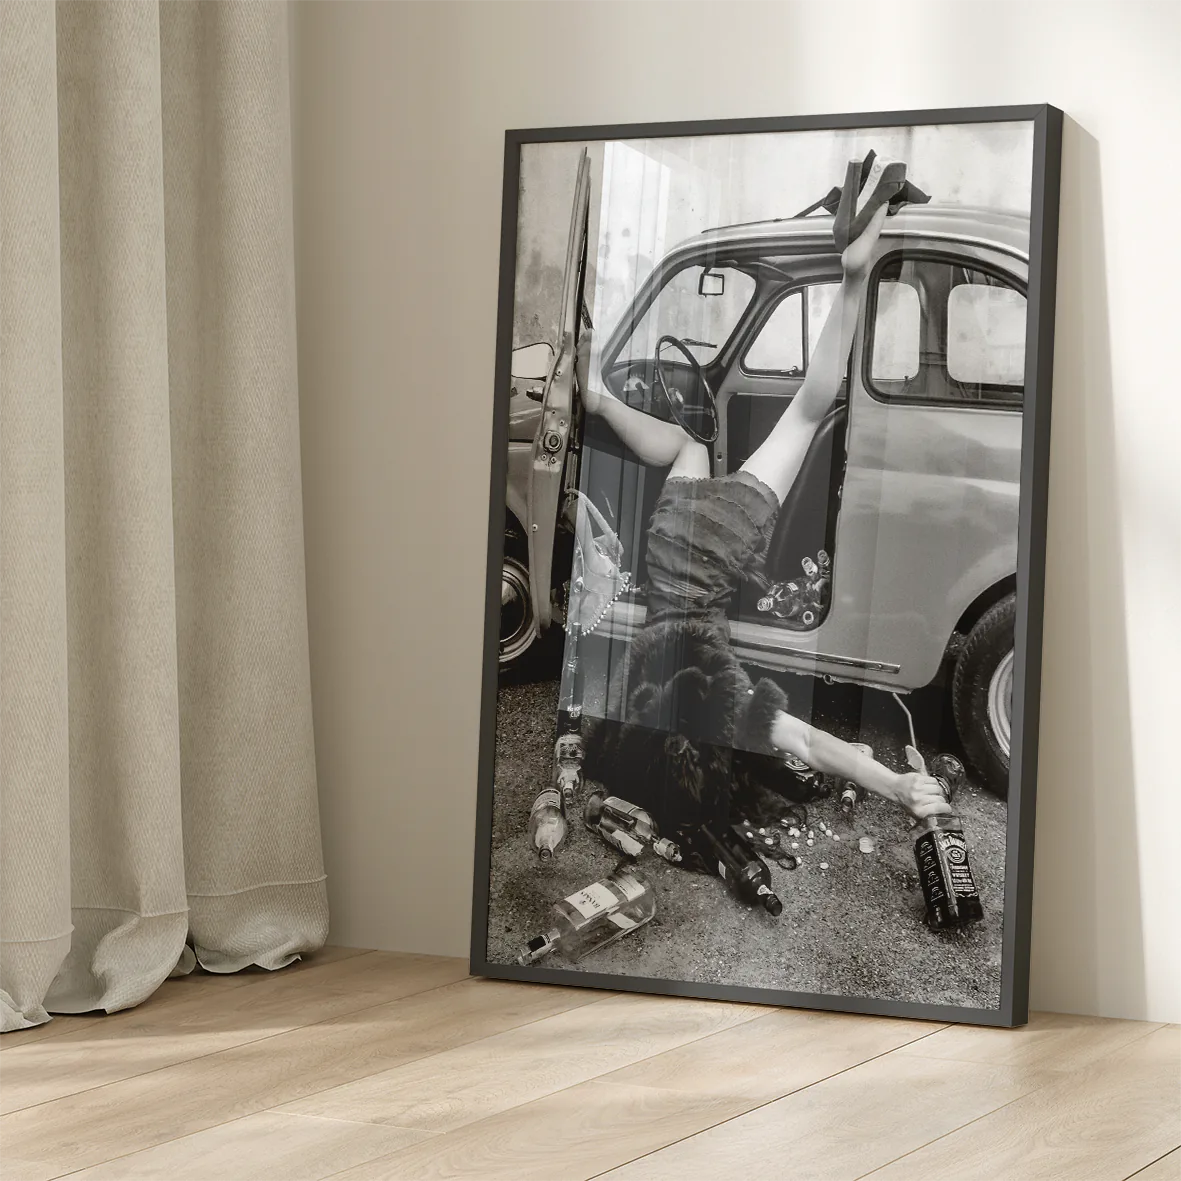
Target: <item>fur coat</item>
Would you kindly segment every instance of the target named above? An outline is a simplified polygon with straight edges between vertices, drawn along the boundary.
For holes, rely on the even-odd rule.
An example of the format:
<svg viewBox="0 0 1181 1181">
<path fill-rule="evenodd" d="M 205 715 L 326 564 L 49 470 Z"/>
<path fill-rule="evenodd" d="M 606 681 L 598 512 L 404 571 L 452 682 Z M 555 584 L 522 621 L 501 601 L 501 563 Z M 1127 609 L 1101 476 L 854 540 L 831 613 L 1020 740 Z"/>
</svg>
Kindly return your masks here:
<svg viewBox="0 0 1181 1181">
<path fill-rule="evenodd" d="M 800 800 L 801 786 L 770 742 L 770 729 L 778 712 L 788 710 L 785 691 L 767 677 L 754 683 L 736 657 L 724 622 L 705 619 L 677 620 L 646 625 L 636 638 L 613 686 L 613 698 L 625 702 L 624 720 L 598 720 L 587 735 L 585 772 L 612 793 L 649 811 L 663 834 L 688 841 L 701 825 L 721 826 L 743 817 L 774 819 L 777 810 L 766 796 Z"/>
</svg>

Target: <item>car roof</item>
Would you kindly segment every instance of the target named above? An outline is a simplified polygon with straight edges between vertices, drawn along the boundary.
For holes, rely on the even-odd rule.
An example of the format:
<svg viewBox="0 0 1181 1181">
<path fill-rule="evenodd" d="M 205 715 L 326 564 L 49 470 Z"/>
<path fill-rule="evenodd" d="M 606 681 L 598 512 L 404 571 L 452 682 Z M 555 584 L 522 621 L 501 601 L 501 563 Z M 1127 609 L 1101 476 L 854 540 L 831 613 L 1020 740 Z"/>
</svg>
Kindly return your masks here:
<svg viewBox="0 0 1181 1181">
<path fill-rule="evenodd" d="M 1029 214 L 1018 211 L 981 206 L 930 203 L 906 206 L 886 219 L 882 237 L 907 236 L 965 241 L 998 246 L 1007 252 L 1028 259 L 1030 224 Z M 832 235 L 834 217 L 824 215 L 770 220 L 708 229 L 679 244 L 672 253 L 701 250 L 702 245 L 713 246 L 724 252 L 726 248 L 773 247 L 780 244 L 793 251 L 810 244 L 833 250 Z"/>
</svg>

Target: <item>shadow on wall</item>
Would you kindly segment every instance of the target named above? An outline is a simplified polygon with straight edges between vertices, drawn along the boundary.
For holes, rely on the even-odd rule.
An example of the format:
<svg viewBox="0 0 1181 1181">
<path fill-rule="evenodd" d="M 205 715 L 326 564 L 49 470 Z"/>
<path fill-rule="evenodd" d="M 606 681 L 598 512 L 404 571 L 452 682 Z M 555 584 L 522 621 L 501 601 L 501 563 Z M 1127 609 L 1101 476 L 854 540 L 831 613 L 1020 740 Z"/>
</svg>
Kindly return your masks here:
<svg viewBox="0 0 1181 1181">
<path fill-rule="evenodd" d="M 1143 1017 L 1147 1005 L 1129 683 L 1125 593 L 1103 217 L 1098 142 L 1068 117 L 1064 132 L 1040 747 L 1039 764 L 1030 1006 L 1037 1009 L 1053 996 L 1054 1007 L 1080 1013 L 1117 1011 Z"/>
</svg>

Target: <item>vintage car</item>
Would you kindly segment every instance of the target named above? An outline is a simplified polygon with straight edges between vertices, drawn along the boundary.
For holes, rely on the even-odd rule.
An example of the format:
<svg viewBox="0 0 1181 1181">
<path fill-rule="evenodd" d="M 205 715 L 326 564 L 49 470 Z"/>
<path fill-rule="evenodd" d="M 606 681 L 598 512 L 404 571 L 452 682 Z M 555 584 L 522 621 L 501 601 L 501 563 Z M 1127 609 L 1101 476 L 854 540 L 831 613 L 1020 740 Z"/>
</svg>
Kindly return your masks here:
<svg viewBox="0 0 1181 1181">
<path fill-rule="evenodd" d="M 730 610 L 732 638 L 740 657 L 750 664 L 904 693 L 930 684 L 948 660 L 954 716 L 968 757 L 992 789 L 1007 791 L 1011 722 L 1029 218 L 1017 212 L 930 203 L 906 207 L 887 219 L 874 259 L 844 388 L 818 431 L 777 523 L 761 576 L 739 592 Z M 803 380 L 812 344 L 841 275 L 828 216 L 808 216 L 708 230 L 677 246 L 659 261 L 597 353 L 600 380 L 620 398 L 654 414 L 677 418 L 711 445 L 715 475 L 735 470 L 766 435 Z M 666 473 L 642 468 L 596 420 L 582 422 L 572 369 L 580 317 L 589 172 L 580 166 L 556 350 L 546 342 L 516 354 L 510 406 L 507 508 L 502 597 L 501 664 L 516 661 L 561 610 L 561 579 L 569 576 L 567 498 L 579 484 L 614 522 L 630 556 L 636 589 L 617 601 L 599 630 L 625 641 L 644 620 L 643 532 Z"/>
</svg>

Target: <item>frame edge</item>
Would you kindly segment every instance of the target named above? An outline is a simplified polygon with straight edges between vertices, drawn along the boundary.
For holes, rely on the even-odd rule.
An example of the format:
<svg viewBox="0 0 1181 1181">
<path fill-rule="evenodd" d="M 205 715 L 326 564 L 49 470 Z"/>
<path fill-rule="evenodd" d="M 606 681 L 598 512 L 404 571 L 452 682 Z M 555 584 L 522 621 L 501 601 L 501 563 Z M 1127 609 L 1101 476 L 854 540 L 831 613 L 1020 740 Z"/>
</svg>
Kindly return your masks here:
<svg viewBox="0 0 1181 1181">
<path fill-rule="evenodd" d="M 1061 182 L 1062 110 L 1043 104 L 1034 119 L 1034 169 L 1031 208 L 1031 246 L 1029 288 L 1029 331 L 1027 335 L 1026 388 L 1035 394 L 1026 406 L 1022 446 L 1015 648 L 1021 675 L 1015 678 L 1007 846 L 1013 865 L 1006 865 L 1006 894 L 1004 911 L 1002 1009 L 1010 1026 L 1027 1023 L 1031 949 L 1033 870 L 1040 707 L 1056 287 Z"/>
<path fill-rule="evenodd" d="M 473 975 L 487 974 L 487 928 L 489 911 L 496 744 L 497 701 L 499 674 L 500 583 L 504 540 L 505 496 L 508 462 L 508 427 L 515 284 L 515 264 L 519 197 L 520 141 L 515 132 L 505 132 L 502 196 L 501 241 L 493 400 L 483 654 L 479 732 L 475 839 L 469 967 Z"/>
</svg>

